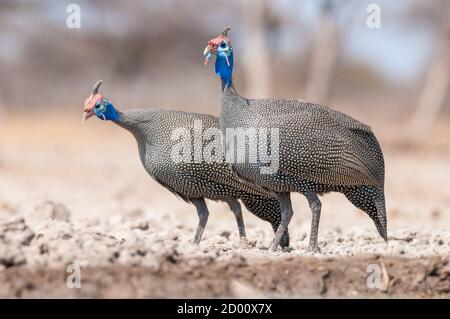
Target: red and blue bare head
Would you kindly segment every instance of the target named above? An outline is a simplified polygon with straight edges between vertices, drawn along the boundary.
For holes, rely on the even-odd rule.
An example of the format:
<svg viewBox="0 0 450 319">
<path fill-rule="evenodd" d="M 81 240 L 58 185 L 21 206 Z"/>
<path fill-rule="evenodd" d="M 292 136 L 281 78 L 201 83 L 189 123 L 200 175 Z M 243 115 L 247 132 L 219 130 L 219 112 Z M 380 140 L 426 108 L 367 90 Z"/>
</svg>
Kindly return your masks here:
<svg viewBox="0 0 450 319">
<path fill-rule="evenodd" d="M 226 27 L 224 31 L 218 37 L 214 38 L 209 41 L 207 46 L 204 51 L 205 59 L 205 65 L 207 65 L 212 56 L 212 55 L 216 55 L 215 70 L 216 75 L 222 79 L 222 83 L 227 86 L 231 86 L 232 82 L 233 62 L 233 52 L 230 39 L 229 39 L 227 34 L 231 27 Z"/>
<path fill-rule="evenodd" d="M 101 94 L 97 92 L 102 83 L 101 79 L 94 86 L 91 95 L 85 100 L 84 105 L 83 123 L 88 119 L 94 115 L 98 117 L 99 119 L 104 120 L 118 121 L 120 118 L 120 112 L 116 110 L 113 104 Z"/>
</svg>

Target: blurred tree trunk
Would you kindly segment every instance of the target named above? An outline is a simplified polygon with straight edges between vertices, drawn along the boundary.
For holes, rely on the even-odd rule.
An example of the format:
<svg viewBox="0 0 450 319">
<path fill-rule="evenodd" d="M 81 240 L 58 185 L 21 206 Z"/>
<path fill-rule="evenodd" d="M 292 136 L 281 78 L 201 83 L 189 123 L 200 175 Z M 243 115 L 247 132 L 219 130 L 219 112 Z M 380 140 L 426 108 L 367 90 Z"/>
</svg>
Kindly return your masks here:
<svg viewBox="0 0 450 319">
<path fill-rule="evenodd" d="M 333 5 L 331 0 L 324 0 L 321 4 L 321 16 L 318 29 L 315 35 L 311 55 L 311 59 L 306 90 L 306 95 L 308 99 L 323 103 L 327 101 L 329 94 L 334 68 L 336 61 L 339 47 L 338 38 L 338 28 L 336 18 L 333 13 Z"/>
<path fill-rule="evenodd" d="M 267 45 L 265 31 L 265 18 L 269 3 L 265 0 L 247 0 L 242 2 L 242 19 L 244 39 L 244 51 L 243 68 L 247 86 L 247 90 L 246 94 L 250 97 L 265 97 L 270 96 L 271 90 L 271 77 L 269 52 Z"/>
<path fill-rule="evenodd" d="M 413 138 L 417 140 L 425 139 L 429 134 L 436 119 L 440 111 L 444 106 L 450 82 L 450 32 L 447 30 L 441 30 L 440 37 L 437 42 L 428 73 L 426 76 L 425 83 L 416 111 L 415 111 L 412 123 Z"/>
<path fill-rule="evenodd" d="M 436 37 L 435 44 L 428 71 L 425 77 L 425 83 L 415 111 L 413 115 L 411 131 L 413 140 L 420 141 L 427 138 L 442 108 L 444 107 L 450 83 L 450 1 L 441 0 L 435 2 L 433 8 L 432 23 L 433 21 Z"/>
</svg>

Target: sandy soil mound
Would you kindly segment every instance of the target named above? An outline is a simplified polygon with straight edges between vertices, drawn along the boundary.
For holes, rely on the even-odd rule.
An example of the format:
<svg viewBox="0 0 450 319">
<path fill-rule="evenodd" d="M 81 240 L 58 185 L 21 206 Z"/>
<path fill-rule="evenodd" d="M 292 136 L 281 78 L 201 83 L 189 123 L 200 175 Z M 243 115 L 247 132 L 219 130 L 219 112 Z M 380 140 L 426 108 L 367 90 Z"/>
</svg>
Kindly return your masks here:
<svg viewBox="0 0 450 319">
<path fill-rule="evenodd" d="M 390 243 L 386 246 L 374 232 L 360 230 L 342 234 L 338 232 L 326 232 L 321 240 L 322 254 L 312 257 L 304 250 L 307 246 L 307 232 L 293 238 L 292 251 L 271 253 L 267 249 L 272 234 L 253 230 L 249 231 L 249 242 L 238 242 L 229 232 L 208 236 L 198 248 L 189 242 L 194 229 L 178 224 L 169 232 L 161 231 L 154 220 L 143 220 L 114 227 L 103 222 L 69 222 L 52 218 L 33 229 L 22 219 L 1 223 L 0 230 L 0 297 L 29 297 L 50 296 L 81 297 L 219 297 L 227 296 L 249 298 L 261 296 L 271 297 L 302 296 L 361 296 L 365 295 L 384 296 L 417 296 L 450 297 L 450 257 L 444 257 L 450 246 L 450 232 L 423 232 L 399 231 L 392 234 Z M 82 279 L 80 289 L 70 289 L 66 283 L 71 273 L 69 265 L 78 265 Z M 370 264 L 381 269 L 380 287 L 369 289 L 367 279 L 370 274 Z"/>
</svg>

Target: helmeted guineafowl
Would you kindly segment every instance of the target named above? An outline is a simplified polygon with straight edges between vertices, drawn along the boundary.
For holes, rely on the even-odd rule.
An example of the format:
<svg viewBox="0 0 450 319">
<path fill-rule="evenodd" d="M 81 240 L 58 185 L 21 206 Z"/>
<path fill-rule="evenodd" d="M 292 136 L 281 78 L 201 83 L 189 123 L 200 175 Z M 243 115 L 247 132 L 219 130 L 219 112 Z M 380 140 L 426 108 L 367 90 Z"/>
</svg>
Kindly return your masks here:
<svg viewBox="0 0 450 319">
<path fill-rule="evenodd" d="M 277 170 L 268 174 L 260 173 L 264 163 L 259 159 L 254 163 L 247 161 L 233 163 L 233 168 L 239 176 L 277 194 L 282 208 L 282 221 L 271 246 L 272 250 L 276 249 L 282 234 L 288 225 L 293 214 L 289 192 L 299 192 L 305 195 L 312 211 L 312 223 L 309 247 L 310 251 L 319 251 L 317 239 L 321 207 L 321 203 L 317 195 L 331 191 L 342 192 L 357 207 L 366 212 L 374 222 L 380 235 L 387 242 L 387 224 L 384 193 L 384 161 L 380 146 L 370 127 L 344 114 L 322 105 L 287 99 L 245 99 L 238 94 L 232 82 L 233 60 L 233 50 L 227 34 L 229 26 L 221 35 L 209 41 L 204 53 L 206 57 L 205 64 L 207 64 L 212 55 L 216 55 L 215 72 L 221 79 L 221 94 L 219 98 L 220 112 L 220 125 L 224 135 L 231 129 L 247 129 L 254 128 L 279 129 L 278 141 L 263 137 L 279 144 L 273 144 L 272 151 L 278 154 Z M 250 149 L 249 140 L 246 140 L 244 152 Z M 258 146 L 262 145 L 262 137 L 257 135 Z M 227 150 L 231 148 L 229 141 L 233 141 L 227 137 Z"/>
<path fill-rule="evenodd" d="M 199 222 L 193 243 L 199 244 L 206 225 L 209 213 L 204 199 L 219 200 L 226 202 L 234 214 L 238 225 L 240 238 L 246 238 L 240 203 L 237 199 L 241 199 L 248 210 L 260 218 L 271 223 L 275 232 L 281 222 L 281 209 L 276 195 L 258 186 L 252 184 L 239 178 L 224 161 L 223 157 L 212 160 L 204 160 L 196 161 L 194 153 L 195 147 L 189 149 L 189 145 L 194 145 L 194 135 L 199 133 L 203 135 L 204 131 L 194 132 L 196 123 L 201 123 L 203 130 L 214 129 L 220 132 L 217 118 L 209 115 L 190 113 L 160 109 L 134 110 L 121 112 L 116 109 L 111 102 L 98 92 L 101 81 L 95 84 L 92 94 L 84 102 L 83 122 L 90 117 L 96 115 L 99 119 L 111 121 L 132 133 L 137 142 L 141 162 L 148 173 L 159 183 L 180 198 L 194 205 L 198 211 Z M 187 143 L 188 148 L 183 150 L 187 156 L 187 160 L 181 161 L 176 157 L 184 152 L 177 153 L 180 136 L 176 137 L 178 132 L 190 134 L 183 142 Z M 286 230 L 280 243 L 281 247 L 287 247 L 289 243 L 289 236 Z M 222 142 L 218 140 L 216 153 L 221 155 Z M 201 148 L 205 147 L 206 141 L 201 137 Z"/>
</svg>

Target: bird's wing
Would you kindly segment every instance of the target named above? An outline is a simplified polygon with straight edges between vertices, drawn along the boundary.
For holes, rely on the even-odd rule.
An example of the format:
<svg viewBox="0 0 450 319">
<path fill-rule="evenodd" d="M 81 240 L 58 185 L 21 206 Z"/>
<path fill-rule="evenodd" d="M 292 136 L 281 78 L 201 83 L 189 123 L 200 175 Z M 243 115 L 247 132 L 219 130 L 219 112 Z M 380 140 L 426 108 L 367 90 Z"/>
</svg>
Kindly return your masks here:
<svg viewBox="0 0 450 319">
<path fill-rule="evenodd" d="M 234 190 L 237 197 L 244 192 L 250 194 L 255 194 L 253 195 L 272 197 L 273 194 L 261 187 L 243 179 L 236 174 L 228 163 L 223 163 L 219 164 L 217 163 L 215 164 L 208 164 L 214 169 L 206 170 L 202 173 L 202 178 L 204 182 L 204 187 L 208 188 L 221 187 L 225 187 L 230 190 Z M 214 190 L 217 192 L 217 189 Z"/>
<path fill-rule="evenodd" d="M 273 110 L 271 116 L 264 118 L 265 124 L 271 127 L 280 126 L 280 154 L 282 154 L 279 169 L 283 175 L 299 177 L 306 180 L 317 183 L 347 186 L 352 185 L 369 185 L 382 188 L 384 183 L 384 164 L 381 149 L 370 127 L 344 114 L 319 105 L 299 103 L 294 103 L 288 108 L 284 105 L 280 111 L 280 100 L 275 111 L 273 102 L 265 107 Z"/>
</svg>

